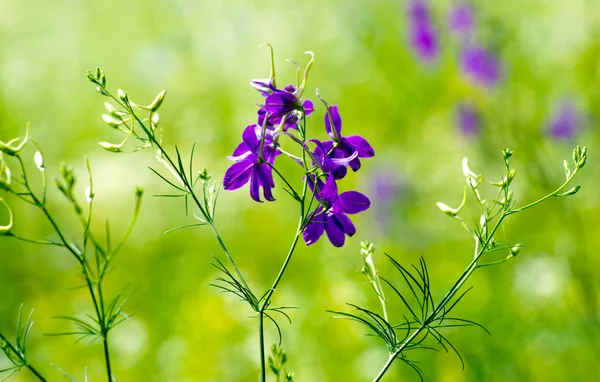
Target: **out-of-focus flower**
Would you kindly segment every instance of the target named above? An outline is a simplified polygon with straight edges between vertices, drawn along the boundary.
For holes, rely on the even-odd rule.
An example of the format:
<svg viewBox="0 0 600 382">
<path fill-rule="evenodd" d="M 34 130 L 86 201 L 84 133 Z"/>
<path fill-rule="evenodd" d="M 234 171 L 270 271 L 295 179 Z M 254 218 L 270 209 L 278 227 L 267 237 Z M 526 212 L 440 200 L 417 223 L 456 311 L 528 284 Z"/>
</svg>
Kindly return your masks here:
<svg viewBox="0 0 600 382">
<path fill-rule="evenodd" d="M 501 64 L 497 57 L 496 57 L 482 47 L 477 45 L 469 45 L 464 48 L 461 55 L 461 62 L 462 70 L 477 84 L 487 87 L 492 87 L 498 83 L 501 77 Z"/>
<path fill-rule="evenodd" d="M 353 236 L 356 231 L 355 227 L 346 214 L 355 214 L 367 210 L 370 205 L 370 200 L 364 195 L 356 191 L 349 191 L 339 194 L 334 176 L 329 176 L 324 184 L 316 194 L 316 198 L 321 204 L 309 217 L 311 220 L 303 233 L 303 237 L 307 245 L 313 244 L 326 232 L 331 243 L 336 247 L 340 247 L 344 245 L 346 235 Z"/>
<path fill-rule="evenodd" d="M 429 5 L 423 0 L 411 0 L 409 6 L 409 14 L 410 42 L 418 57 L 424 61 L 431 61 L 436 58 L 439 50 L 438 35 L 431 21 Z"/>
<path fill-rule="evenodd" d="M 370 215 L 375 217 L 378 229 L 383 235 L 387 235 L 393 227 L 390 223 L 397 202 L 406 192 L 406 184 L 395 169 L 395 165 L 390 165 L 390 169 L 381 169 L 377 170 L 370 176 L 368 181 L 369 189 L 369 194 L 374 198 L 373 209 Z"/>
<path fill-rule="evenodd" d="M 272 192 L 274 185 L 271 166 L 276 158 L 280 153 L 271 136 L 267 134 L 262 139 L 262 127 L 253 124 L 246 127 L 242 135 L 243 141 L 234 151 L 233 155 L 229 159 L 234 161 L 235 163 L 229 167 L 224 176 L 223 185 L 225 190 L 235 190 L 241 187 L 250 181 L 250 195 L 256 202 L 261 202 L 259 190 L 261 186 L 263 189 L 264 198 L 269 201 L 275 201 Z"/>
<path fill-rule="evenodd" d="M 476 135 L 480 132 L 481 124 L 480 116 L 476 108 L 471 104 L 459 103 L 456 108 L 456 121 L 461 133 L 465 136 L 471 136 Z"/>
<path fill-rule="evenodd" d="M 471 33 L 474 27 L 474 17 L 472 7 L 467 3 L 461 3 L 454 6 L 451 11 L 449 21 L 450 30 L 455 33 L 463 37 L 468 37 Z"/>
<path fill-rule="evenodd" d="M 573 103 L 569 101 L 562 101 L 548 124 L 548 130 L 552 137 L 556 139 L 569 139 L 573 137 L 580 128 L 580 117 Z"/>
</svg>

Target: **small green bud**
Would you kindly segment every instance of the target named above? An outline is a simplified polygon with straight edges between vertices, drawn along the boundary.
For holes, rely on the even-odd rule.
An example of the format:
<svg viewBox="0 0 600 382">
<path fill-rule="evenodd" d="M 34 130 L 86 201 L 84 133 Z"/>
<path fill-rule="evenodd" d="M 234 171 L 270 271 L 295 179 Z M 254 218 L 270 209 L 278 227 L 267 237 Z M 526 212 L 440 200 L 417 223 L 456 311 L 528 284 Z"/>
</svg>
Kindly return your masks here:
<svg viewBox="0 0 600 382">
<path fill-rule="evenodd" d="M 575 194 L 580 190 L 581 186 L 579 185 L 576 186 L 565 192 L 560 194 L 558 194 L 555 196 L 561 197 L 574 195 Z"/>
<path fill-rule="evenodd" d="M 212 177 L 212 174 L 209 174 L 206 168 L 205 168 L 202 170 L 203 171 L 198 173 L 199 178 L 203 180 L 204 181 L 210 181 Z"/>
<path fill-rule="evenodd" d="M 511 169 L 505 177 L 503 177 L 502 182 L 502 186 L 506 187 L 510 185 L 516 174 L 516 170 L 515 169 Z"/>
<path fill-rule="evenodd" d="M 140 187 L 136 187 L 135 193 L 136 199 L 141 199 L 143 195 L 144 191 L 144 189 Z"/>
<path fill-rule="evenodd" d="M 503 156 L 505 161 L 509 159 L 513 154 L 513 150 L 512 152 L 509 148 L 507 148 L 503 150 Z"/>
<path fill-rule="evenodd" d="M 158 94 L 154 100 L 148 107 L 152 112 L 153 112 L 159 109 L 163 102 L 166 94 L 166 93 L 165 89 Z"/>
<path fill-rule="evenodd" d="M 116 118 L 111 115 L 106 114 L 102 114 L 102 119 L 110 126 L 114 128 L 115 128 L 123 124 L 123 122 L 120 118 Z"/>
<path fill-rule="evenodd" d="M 99 142 L 99 145 L 103 148 L 108 151 L 117 153 L 122 152 L 121 147 L 121 145 L 112 144 L 108 142 Z"/>
<path fill-rule="evenodd" d="M 511 248 L 510 251 L 510 255 L 513 256 L 517 256 L 519 253 L 522 245 L 521 244 L 517 244 Z"/>
<path fill-rule="evenodd" d="M 158 125 L 160 118 L 158 113 L 157 112 L 153 112 L 155 113 L 152 113 L 151 118 L 150 117 L 152 125 L 156 127 Z"/>
<path fill-rule="evenodd" d="M 439 209 L 444 213 L 449 216 L 454 217 L 456 217 L 459 212 L 459 210 L 458 209 L 454 209 L 442 202 L 437 202 L 436 204 Z"/>
<path fill-rule="evenodd" d="M 63 179 L 68 189 L 70 190 L 72 189 L 74 185 L 76 180 L 72 168 L 63 163 L 60 167 L 60 172 Z"/>
<path fill-rule="evenodd" d="M 118 112 L 116 108 L 109 102 L 104 102 L 105 109 L 106 109 L 109 114 L 114 116 L 117 115 Z"/>
<path fill-rule="evenodd" d="M 119 98 L 125 103 L 127 104 L 129 101 L 128 102 L 128 97 L 126 93 L 121 89 L 118 89 L 117 93 Z"/>
</svg>

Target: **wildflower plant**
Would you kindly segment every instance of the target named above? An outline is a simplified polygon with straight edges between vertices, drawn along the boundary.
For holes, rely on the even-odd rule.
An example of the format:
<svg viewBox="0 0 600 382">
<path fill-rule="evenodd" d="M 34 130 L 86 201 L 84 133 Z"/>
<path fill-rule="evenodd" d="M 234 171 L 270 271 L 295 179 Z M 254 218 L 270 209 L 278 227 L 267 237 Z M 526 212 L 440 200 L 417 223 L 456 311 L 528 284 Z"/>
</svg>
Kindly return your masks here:
<svg viewBox="0 0 600 382">
<path fill-rule="evenodd" d="M 107 275 L 111 271 L 114 258 L 120 253 L 137 220 L 143 192 L 140 188 L 136 189 L 133 216 L 125 233 L 117 242 L 113 242 L 109 221 L 105 223 L 103 240 L 93 233 L 94 201 L 95 197 L 91 166 L 86 157 L 85 164 L 88 174 L 88 184 L 83 198 L 79 197 L 76 187 L 77 177 L 72 168 L 64 164 L 60 165 L 60 177 L 55 180 L 56 188 L 68 202 L 81 226 L 81 231 L 76 239 L 74 233 L 67 233 L 57 219 L 50 200 L 47 166 L 40 144 L 30 136 L 29 125 L 24 136 L 5 142 L 0 141 L 0 189 L 10 195 L 13 199 L 30 205 L 37 209 L 54 230 L 53 237 L 42 239 L 27 237 L 16 222 L 11 209 L 7 202 L 0 196 L 0 201 L 9 211 L 9 222 L 1 228 L 0 235 L 32 244 L 57 247 L 61 248 L 73 258 L 79 267 L 79 275 L 82 280 L 81 288 L 85 288 L 89 294 L 93 313 L 80 317 L 63 315 L 56 318 L 69 321 L 75 326 L 75 330 L 50 335 L 74 335 L 81 339 L 97 340 L 102 341 L 104 359 L 108 382 L 113 380 L 110 357 L 109 334 L 116 326 L 130 317 L 123 310 L 127 299 L 123 292 L 109 298 L 103 291 Z M 27 367 L 39 380 L 46 380 L 27 360 L 26 343 L 33 324 L 30 315 L 25 324 L 21 326 L 22 310 L 19 314 L 19 321 L 15 343 L 10 342 L 4 334 L 0 332 L 0 344 L 5 354 L 14 366 L 2 372 L 13 372 Z M 58 368 L 60 372 L 67 374 Z"/>
<path fill-rule="evenodd" d="M 284 189 L 298 204 L 298 222 L 286 257 L 270 288 L 259 294 L 250 287 L 226 246 L 217 229 L 214 213 L 218 194 L 218 186 L 206 170 L 196 175 L 192 171 L 193 151 L 186 166 L 177 146 L 174 158 L 164 148 L 155 121 L 159 121 L 157 110 L 165 96 L 163 90 L 149 106 L 140 106 L 132 102 L 124 91 L 119 90 L 116 96 L 107 89 L 104 73 L 99 69 L 94 73 L 88 73 L 89 80 L 95 84 L 98 92 L 112 101 L 105 104 L 108 114 L 102 116 L 108 125 L 126 134 L 124 140 L 117 144 L 101 143 L 102 147 L 113 152 L 126 151 L 126 142 L 133 137 L 138 143 L 133 150 L 151 146 L 157 148 L 157 159 L 170 175 L 164 175 L 156 169 L 151 169 L 174 190 L 175 194 L 170 194 L 192 200 L 198 213 L 194 212 L 196 223 L 180 227 L 207 225 L 211 227 L 226 257 L 227 263 L 215 257 L 215 266 L 222 274 L 213 285 L 221 290 L 232 293 L 247 303 L 254 312 L 258 322 L 260 357 L 260 380 L 265 382 L 267 373 L 264 341 L 265 319 L 273 324 L 279 335 L 279 347 L 281 343 L 281 333 L 276 316 L 290 317 L 286 312 L 291 306 L 273 306 L 272 298 L 282 279 L 300 239 L 308 245 L 315 244 L 325 232 L 329 240 L 335 247 L 344 246 L 346 236 L 353 236 L 357 230 L 348 216 L 367 210 L 371 204 L 369 198 L 358 191 L 338 192 L 338 183 L 348 175 L 348 166 L 354 173 L 361 168 L 360 159 L 373 157 L 375 152 L 366 139 L 358 135 L 342 136 L 342 119 L 337 105 L 330 105 L 315 91 L 325 109 L 324 128 L 330 139 L 322 141 L 309 135 L 307 119 L 315 110 L 312 100 L 302 98 L 307 88 L 307 79 L 314 60 L 313 52 L 305 52 L 311 57 L 302 72 L 298 62 L 287 60 L 297 67 L 296 82 L 282 87 L 277 86 L 273 48 L 268 44 L 271 65 L 269 78 L 250 81 L 251 86 L 259 92 L 263 100 L 258 107 L 253 123 L 246 126 L 242 133 L 242 140 L 229 158 L 233 163 L 224 174 L 222 183 L 225 190 L 238 190 L 248 183 L 250 196 L 255 202 L 274 201 L 275 179 L 281 180 Z M 299 183 L 277 169 L 278 158 L 287 158 L 298 165 L 301 171 L 301 189 L 293 185 Z M 201 192 L 196 191 L 197 182 L 201 182 Z M 271 361 L 271 370 L 280 361 Z M 140 113 L 148 113 L 144 118 Z"/>
<path fill-rule="evenodd" d="M 443 333 L 445 328 L 477 326 L 489 333 L 483 326 L 471 320 L 454 316 L 454 309 L 457 305 L 473 287 L 467 289 L 463 287 L 475 270 L 503 263 L 517 256 L 522 248 L 521 244 L 498 239 L 498 232 L 507 218 L 512 215 L 522 212 L 554 197 L 564 197 L 576 194 L 581 189 L 579 185 L 567 189 L 573 178 L 587 163 L 587 149 L 577 146 L 573 152 L 573 162 L 564 161 L 565 181 L 554 191 L 537 200 L 519 207 L 510 187 L 516 175 L 516 170 L 512 168 L 510 162 L 513 152 L 508 149 L 502 150 L 505 167 L 505 175 L 499 180 L 487 179 L 471 170 L 467 158 L 463 160 L 462 168 L 466 183 L 463 199 L 459 206 L 454 208 L 442 202 L 437 203 L 438 208 L 445 214 L 460 223 L 465 229 L 474 242 L 473 256 L 465 269 L 440 300 L 433 296 L 427 263 L 424 258 L 420 258 L 418 265 L 404 266 L 389 255 L 385 254 L 399 274 L 403 287 L 379 275 L 373 261 L 375 249 L 373 243 L 363 242 L 361 252 L 364 258 L 363 272 L 366 276 L 381 304 L 380 313 L 351 304 L 355 312 L 332 311 L 334 317 L 351 319 L 366 326 L 374 336 L 379 337 L 385 344 L 390 355 L 373 382 L 380 381 L 395 360 L 400 360 L 414 369 L 423 381 L 423 372 L 409 355 L 414 350 L 435 350 L 436 345 L 447 351 L 452 350 L 457 354 L 464 369 L 464 363 L 458 350 Z M 402 317 L 394 319 L 389 318 L 384 290 L 384 285 L 399 298 L 406 310 Z M 469 224 L 470 219 L 462 218 L 461 213 L 467 202 L 467 196 L 471 194 L 481 214 Z M 491 197 L 484 197 L 484 188 L 487 184 L 493 191 Z"/>
<path fill-rule="evenodd" d="M 261 99 L 249 123 L 241 132 L 241 141 L 228 158 L 232 162 L 220 182 L 209 170 L 194 171 L 194 145 L 188 158 L 184 158 L 179 147 L 167 151 L 163 143 L 159 112 L 167 94 L 163 90 L 147 105 L 134 102 L 124 90 L 110 91 L 103 70 L 88 72 L 88 79 L 106 100 L 102 118 L 109 127 L 121 133 L 124 137 L 116 143 L 100 142 L 101 148 L 114 153 L 132 152 L 150 148 L 156 150 L 157 167 L 149 167 L 170 189 L 170 193 L 157 196 L 183 198 L 187 217 L 191 204 L 190 222 L 174 229 L 205 226 L 212 230 L 224 256 L 214 256 L 214 266 L 220 273 L 213 285 L 218 290 L 233 294 L 250 307 L 257 322 L 259 381 L 267 382 L 269 371 L 278 382 L 293 382 L 296 375 L 288 369 L 288 357 L 284 350 L 279 320 L 285 318 L 291 322 L 289 310 L 297 307 L 274 304 L 274 298 L 301 238 L 308 247 L 326 235 L 333 247 L 344 247 L 347 238 L 356 235 L 356 229 L 349 216 L 369 210 L 371 202 L 367 196 L 356 190 L 340 192 L 339 187 L 346 177 L 362 168 L 362 160 L 374 157 L 375 151 L 366 139 L 359 135 L 346 135 L 353 126 L 343 128 L 339 105 L 329 105 L 316 89 L 315 95 L 323 106 L 324 121 L 309 129 L 316 108 L 312 100 L 304 98 L 308 87 L 308 75 L 315 61 L 312 53 L 303 71 L 296 61 L 287 60 L 297 67 L 296 82 L 280 87 L 276 80 L 273 48 L 267 43 L 270 53 L 270 73 L 268 78 L 249 81 L 251 86 L 259 92 Z M 372 310 L 352 304 L 353 312 L 333 311 L 334 317 L 350 319 L 365 325 L 372 334 L 384 342 L 389 356 L 372 382 L 381 380 L 395 360 L 401 360 L 423 376 L 412 355 L 414 349 L 432 349 L 437 346 L 460 353 L 444 334 L 446 327 L 482 326 L 471 320 L 454 316 L 454 309 L 470 289 L 463 288 L 475 269 L 501 264 L 519 254 L 522 245 L 497 238 L 498 233 L 505 219 L 554 197 L 564 197 L 577 193 L 579 186 L 566 190 L 574 177 L 587 163 L 587 149 L 578 147 L 573 151 L 573 164 L 565 163 L 565 182 L 553 192 L 531 203 L 518 207 L 511 186 L 516 174 L 510 163 L 512 151 L 504 150 L 505 175 L 498 180 L 490 180 L 472 171 L 465 157 L 463 171 L 466 182 L 462 203 L 455 209 L 441 202 L 437 204 L 442 212 L 461 224 L 474 242 L 473 255 L 464 271 L 441 298 L 433 295 L 427 262 L 422 257 L 417 265 L 405 266 L 387 254 L 401 284 L 380 275 L 374 262 L 375 246 L 368 242 L 362 242 L 363 272 L 381 304 L 380 310 Z M 94 191 L 90 163 L 85 160 L 89 180 L 83 204 L 75 187 L 77 177 L 69 166 L 62 165 L 56 187 L 69 203 L 82 227 L 79 239 L 70 239 L 54 216 L 48 202 L 46 163 L 39 144 L 30 137 L 28 128 L 25 137 L 0 143 L 0 191 L 37 208 L 54 229 L 54 237 L 47 239 L 30 238 L 22 235 L 8 202 L 0 197 L 0 202 L 8 211 L 8 223 L 0 223 L 0 235 L 34 244 L 61 247 L 75 259 L 90 297 L 93 313 L 84 317 L 61 317 L 74 323 L 76 330 L 66 333 L 103 342 L 107 381 L 116 381 L 110 362 L 109 332 L 129 317 L 124 311 L 125 298 L 122 292 L 107 300 L 102 288 L 116 254 L 120 252 L 137 219 L 142 195 L 142 189 L 136 189 L 133 218 L 126 232 L 116 245 L 112 243 L 110 225 L 106 224 L 104 239 L 92 233 Z M 259 203 L 276 201 L 279 196 L 278 185 L 297 203 L 297 221 L 286 256 L 269 289 L 259 290 L 247 280 L 221 236 L 216 221 L 217 201 L 221 184 L 224 190 L 235 191 L 248 185 L 250 199 Z M 21 310 L 15 343 L 0 331 L 0 346 L 12 366 L 0 372 L 9 376 L 22 369 L 28 369 L 41 381 L 47 381 L 28 361 L 26 343 L 33 324 L 30 316 L 22 325 Z M 478 207 L 479 216 L 472 221 L 462 216 L 468 194 Z M 280 340 L 271 346 L 271 356 L 266 354 L 265 333 L 269 328 L 265 323 L 271 323 Z M 401 316 L 387 307 L 389 296 L 400 299 L 405 310 Z M 283 172 L 280 163 L 286 159 L 297 165 L 297 171 Z M 33 165 L 42 185 L 36 188 L 31 182 L 30 169 Z M 315 130 L 327 135 L 329 139 L 319 140 Z M 33 156 L 25 153 L 28 148 L 34 148 Z M 491 188 L 493 197 L 483 197 Z M 60 368 L 54 367 L 60 372 L 75 380 Z"/>
</svg>

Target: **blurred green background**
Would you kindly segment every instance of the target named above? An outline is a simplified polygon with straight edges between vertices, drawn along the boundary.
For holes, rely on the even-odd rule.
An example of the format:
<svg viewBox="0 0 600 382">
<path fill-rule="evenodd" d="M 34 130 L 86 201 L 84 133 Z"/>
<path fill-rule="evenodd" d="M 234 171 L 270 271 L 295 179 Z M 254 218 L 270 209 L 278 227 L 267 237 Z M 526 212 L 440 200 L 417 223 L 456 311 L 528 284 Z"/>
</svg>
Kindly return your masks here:
<svg viewBox="0 0 600 382">
<path fill-rule="evenodd" d="M 423 352 L 416 355 L 429 381 L 588 381 L 600 379 L 599 221 L 600 211 L 597 114 L 600 101 L 600 2 L 589 0 L 474 1 L 477 39 L 502 61 L 502 81 L 491 90 L 473 84 L 460 68 L 460 41 L 448 33 L 449 1 L 430 1 L 432 20 L 440 36 L 440 51 L 434 62 L 421 62 L 410 47 L 406 2 L 385 0 L 228 1 L 32 1 L 0 0 L 0 141 L 22 135 L 27 121 L 32 123 L 32 135 L 43 145 L 50 178 L 58 177 L 58 165 L 65 161 L 77 169 L 82 197 L 85 181 L 84 154 L 90 158 L 96 183 L 97 230 L 110 218 L 114 232 L 122 232 L 130 219 L 135 185 L 147 189 L 139 222 L 108 280 L 112 293 L 127 285 L 132 294 L 126 310 L 135 317 L 116 329 L 111 339 L 115 374 L 119 381 L 255 381 L 258 374 L 256 322 L 245 305 L 209 286 L 217 276 L 209 254 L 222 255 L 209 229 L 196 228 L 163 235 L 166 230 L 189 222 L 179 201 L 151 197 L 168 189 L 146 166 L 157 166 L 152 150 L 134 155 L 114 155 L 99 148 L 96 142 L 119 139 L 101 120 L 103 100 L 85 77 L 86 70 L 100 66 L 107 74 L 109 89 L 124 88 L 137 103 L 150 102 L 162 88 L 169 92 L 160 114 L 168 148 L 177 143 L 187 153 L 196 141 L 196 167 L 207 167 L 221 178 L 244 127 L 254 121 L 259 95 L 248 84 L 249 79 L 268 77 L 268 51 L 257 46 L 265 41 L 274 44 L 280 84 L 293 81 L 294 72 L 286 57 L 307 63 L 306 49 L 314 51 L 316 58 L 305 96 L 314 99 L 315 87 L 331 103 L 339 103 L 346 133 L 366 136 L 377 154 L 341 184 L 344 189 L 355 188 L 372 197 L 372 209 L 353 218 L 359 232 L 337 250 L 324 238 L 311 247 L 300 246 L 274 299 L 274 304 L 303 306 L 292 313 L 293 324 L 281 323 L 290 367 L 301 381 L 370 381 L 387 358 L 385 347 L 356 323 L 331 319 L 326 309 L 345 310 L 347 301 L 377 309 L 377 302 L 360 272 L 359 240 L 368 239 L 377 243 L 376 261 L 382 275 L 399 282 L 399 276 L 384 259 L 384 251 L 407 265 L 423 256 L 429 263 L 435 296 L 439 299 L 471 260 L 472 241 L 459 225 L 439 212 L 436 201 L 457 205 L 462 195 L 461 159 L 467 155 L 474 170 L 492 178 L 503 176 L 502 148 L 511 147 L 518 173 L 514 183 L 518 206 L 548 193 L 563 181 L 562 163 L 575 144 L 588 145 L 591 158 L 578 181 L 583 187 L 576 197 L 554 200 L 507 222 L 506 240 L 527 245 L 518 257 L 503 265 L 478 271 L 468 284 L 476 287 L 458 308 L 461 316 L 479 322 L 490 330 L 491 336 L 478 329 L 447 330 L 447 334 L 465 358 L 465 371 L 454 354 Z M 20 303 L 36 310 L 29 357 L 53 381 L 67 380 L 49 365 L 52 361 L 82 381 L 87 366 L 92 381 L 105 380 L 100 344 L 75 343 L 76 337 L 45 337 L 42 334 L 72 330 L 70 324 L 50 317 L 92 311 L 85 291 L 67 289 L 80 284 L 75 261 L 62 251 L 0 238 L 0 331 L 13 333 Z M 284 257 L 296 226 L 296 208 L 278 184 L 275 203 L 254 203 L 246 189 L 221 193 L 216 224 L 255 291 L 268 289 Z M 577 132 L 567 139 L 554 139 L 547 129 L 549 121 L 565 98 L 574 105 L 580 117 Z M 16 216 L 16 231 L 40 239 L 52 233 L 41 215 L 8 197 Z M 462 101 L 476 106 L 482 120 L 478 134 L 462 135 L 456 120 L 456 105 Z M 52 209 L 73 237 L 80 237 L 80 227 L 58 191 L 51 191 Z M 398 362 L 384 380 L 418 380 L 416 373 Z M 323 110 L 317 103 L 317 112 L 309 118 L 309 129 L 324 139 Z M 390 315 L 402 322 L 400 306 L 393 301 Z M 276 331 L 269 327 L 268 343 L 276 342 Z M 26 371 L 13 380 L 34 381 Z"/>
</svg>

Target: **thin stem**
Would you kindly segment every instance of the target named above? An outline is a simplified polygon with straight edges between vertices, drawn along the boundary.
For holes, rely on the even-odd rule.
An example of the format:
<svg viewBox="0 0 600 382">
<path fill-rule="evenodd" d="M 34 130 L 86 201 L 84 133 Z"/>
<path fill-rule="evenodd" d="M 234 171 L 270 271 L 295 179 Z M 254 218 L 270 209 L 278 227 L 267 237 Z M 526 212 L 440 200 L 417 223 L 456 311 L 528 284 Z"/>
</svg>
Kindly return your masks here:
<svg viewBox="0 0 600 382">
<path fill-rule="evenodd" d="M 103 340 L 104 354 L 107 372 L 108 378 L 108 382 L 112 382 L 113 381 L 111 367 L 109 350 L 108 341 L 108 332 L 105 332 L 103 336 Z"/>
<path fill-rule="evenodd" d="M 260 359 L 260 363 L 261 371 L 259 381 L 262 382 L 266 382 L 266 373 L 265 356 L 264 333 L 264 314 L 260 311 L 258 317 L 259 337 Z"/>
<path fill-rule="evenodd" d="M 567 179 L 560 187 L 550 194 L 547 195 L 537 200 L 522 207 L 516 209 L 510 210 L 508 214 L 511 214 L 523 211 L 536 205 L 550 198 L 555 196 L 563 190 L 570 182 L 578 171 L 577 167 L 570 175 Z"/>
<path fill-rule="evenodd" d="M 187 191 L 192 197 L 195 203 L 209 223 L 218 241 L 228 260 L 232 265 L 241 283 L 249 290 L 248 285 L 226 247 L 218 232 L 216 227 L 205 209 L 193 190 L 184 173 L 178 168 L 159 142 L 156 139 L 154 135 L 144 124 L 137 115 L 130 104 L 126 104 L 122 101 L 103 88 L 109 96 L 124 108 L 128 110 L 136 121 L 137 121 L 152 143 L 156 145 L 168 163 L 177 173 L 184 184 Z"/>
<path fill-rule="evenodd" d="M 392 353 L 378 374 L 373 381 L 374 382 L 380 381 L 395 359 L 421 332 L 427 328 L 430 323 L 434 321 L 439 314 L 456 294 L 477 267 L 477 262 L 486 251 L 488 245 L 492 239 L 495 233 L 508 213 L 504 212 L 500 217 L 483 243 L 477 252 L 477 246 L 479 243 L 479 238 L 476 238 L 476 254 L 474 258 L 461 275 L 449 290 L 438 305 L 415 331 Z"/>
<path fill-rule="evenodd" d="M 0 332 L 0 338 L 4 343 L 11 351 L 15 355 L 16 355 L 21 363 L 21 366 L 24 366 L 30 370 L 39 380 L 43 382 L 47 382 L 47 380 L 42 376 L 40 372 L 27 362 L 24 355 L 21 350 L 17 348 Z"/>
</svg>

